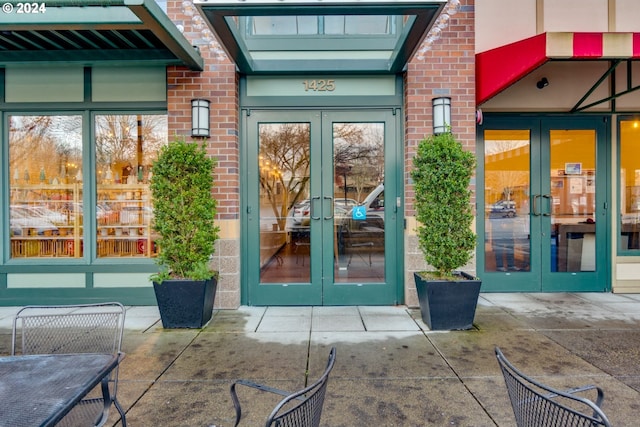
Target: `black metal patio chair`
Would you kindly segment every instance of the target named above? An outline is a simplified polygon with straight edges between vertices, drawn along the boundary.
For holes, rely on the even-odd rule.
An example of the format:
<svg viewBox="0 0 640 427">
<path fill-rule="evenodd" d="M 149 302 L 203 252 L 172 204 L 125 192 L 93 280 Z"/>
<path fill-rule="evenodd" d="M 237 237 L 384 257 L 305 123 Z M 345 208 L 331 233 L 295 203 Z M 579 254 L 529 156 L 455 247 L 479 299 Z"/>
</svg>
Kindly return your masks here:
<svg viewBox="0 0 640 427">
<path fill-rule="evenodd" d="M 12 355 L 95 353 L 115 354 L 120 353 L 124 328 L 125 309 L 120 303 L 100 303 L 98 304 L 35 306 L 27 306 L 18 311 L 14 318 L 12 336 Z M 75 406 L 57 425 L 62 426 L 102 426 L 107 422 L 109 408 L 104 399 L 99 386 Z M 118 373 L 116 368 L 111 374 L 109 386 L 113 403 L 120 415 L 122 426 L 126 427 L 125 414 L 116 397 Z"/>
<path fill-rule="evenodd" d="M 336 356 L 336 350 L 334 346 L 330 352 L 327 365 L 325 371 L 317 381 L 305 388 L 293 393 L 245 380 L 238 380 L 231 385 L 231 395 L 236 413 L 235 427 L 239 425 L 242 414 L 241 407 L 236 391 L 236 385 L 247 386 L 258 390 L 277 394 L 285 397 L 275 407 L 266 420 L 265 427 L 319 427 L 329 375 L 334 365 Z"/>
<path fill-rule="evenodd" d="M 604 392 L 598 387 L 589 385 L 562 391 L 547 386 L 523 374 L 508 361 L 500 349 L 496 346 L 495 353 L 503 375 L 518 427 L 543 427 L 552 426 L 573 427 L 590 427 L 601 426 L 610 427 L 610 422 L 600 407 L 604 398 Z M 594 390 L 598 393 L 595 403 L 589 399 L 574 395 L 588 390 Z"/>
</svg>

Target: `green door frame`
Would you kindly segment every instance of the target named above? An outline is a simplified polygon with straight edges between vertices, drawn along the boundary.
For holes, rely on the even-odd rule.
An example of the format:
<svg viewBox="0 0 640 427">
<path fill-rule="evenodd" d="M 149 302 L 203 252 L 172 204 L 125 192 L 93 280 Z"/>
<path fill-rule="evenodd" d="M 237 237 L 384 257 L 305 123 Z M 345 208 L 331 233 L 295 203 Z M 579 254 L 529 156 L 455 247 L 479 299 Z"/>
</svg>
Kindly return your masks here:
<svg viewBox="0 0 640 427">
<path fill-rule="evenodd" d="M 610 219 L 611 191 L 609 168 L 611 152 L 609 116 L 543 116 L 531 117 L 495 114 L 485 116 L 483 124 L 477 128 L 478 188 L 477 192 L 478 210 L 477 226 L 478 240 L 477 250 L 478 274 L 483 280 L 483 292 L 554 292 L 609 291 L 610 287 L 611 245 Z M 552 272 L 551 216 L 530 216 L 530 270 L 507 273 L 486 271 L 484 205 L 485 207 L 484 131 L 489 129 L 500 130 L 529 130 L 531 143 L 530 160 L 531 173 L 529 203 L 533 207 L 532 196 L 536 194 L 551 194 L 550 159 L 550 130 L 564 130 L 593 129 L 596 133 L 596 210 L 595 215 L 596 239 L 596 272 Z"/>
<path fill-rule="evenodd" d="M 403 144 L 396 143 L 401 140 L 402 118 L 399 108 L 346 109 L 334 109 L 326 108 L 321 110 L 262 109 L 242 110 L 241 139 L 242 166 L 245 170 L 242 186 L 242 207 L 241 230 L 243 271 L 241 303 L 249 305 L 391 305 L 403 301 L 403 224 L 401 220 L 403 209 L 402 169 Z M 254 237 L 259 235 L 259 210 L 256 205 L 260 195 L 257 180 L 259 123 L 310 123 L 311 158 L 314 162 L 311 167 L 311 193 L 323 206 L 325 198 L 330 197 L 325 189 L 333 189 L 333 174 L 325 172 L 334 169 L 324 166 L 333 162 L 332 125 L 336 122 L 385 122 L 385 199 L 394 202 L 385 204 L 385 283 L 345 283 L 337 284 L 333 282 L 334 267 L 333 223 L 324 212 L 319 220 L 311 222 L 311 241 L 324 243 L 311 246 L 311 283 L 292 283 L 260 284 L 259 248 Z"/>
</svg>

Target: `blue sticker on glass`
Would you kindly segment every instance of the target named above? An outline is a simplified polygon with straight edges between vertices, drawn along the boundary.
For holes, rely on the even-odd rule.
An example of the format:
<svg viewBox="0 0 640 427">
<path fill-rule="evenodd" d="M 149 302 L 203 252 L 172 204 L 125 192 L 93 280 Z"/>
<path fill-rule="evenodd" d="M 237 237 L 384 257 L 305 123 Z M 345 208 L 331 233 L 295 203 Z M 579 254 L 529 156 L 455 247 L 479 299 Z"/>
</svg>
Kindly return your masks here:
<svg viewBox="0 0 640 427">
<path fill-rule="evenodd" d="M 352 213 L 352 219 L 355 220 L 365 220 L 366 218 L 366 207 L 364 206 L 357 206 L 353 208 Z"/>
</svg>

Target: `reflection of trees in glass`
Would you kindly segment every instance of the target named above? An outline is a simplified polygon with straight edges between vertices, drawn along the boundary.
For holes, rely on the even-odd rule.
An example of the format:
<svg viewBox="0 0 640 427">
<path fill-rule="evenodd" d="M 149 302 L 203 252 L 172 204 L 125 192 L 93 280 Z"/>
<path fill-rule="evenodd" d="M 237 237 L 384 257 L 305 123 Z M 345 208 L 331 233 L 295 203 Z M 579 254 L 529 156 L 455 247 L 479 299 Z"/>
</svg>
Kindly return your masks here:
<svg viewBox="0 0 640 427">
<path fill-rule="evenodd" d="M 11 116 L 9 121 L 10 129 L 9 141 L 10 153 L 10 171 L 12 182 L 16 183 L 63 182 L 75 179 L 76 173 L 81 170 L 82 160 L 82 118 L 78 116 Z"/>
<path fill-rule="evenodd" d="M 336 197 L 347 197 L 348 189 L 354 189 L 356 200 L 361 201 L 369 191 L 383 180 L 384 174 L 384 125 L 380 123 L 335 123 L 334 128 L 334 180 L 336 187 Z"/>
<path fill-rule="evenodd" d="M 485 191 L 486 189 L 485 202 L 487 205 L 492 204 L 501 199 L 506 200 L 515 200 L 520 204 L 521 200 L 516 200 L 523 196 L 518 192 L 527 191 L 529 184 L 529 162 L 530 154 L 528 141 L 518 140 L 487 140 L 485 143 Z"/>
<path fill-rule="evenodd" d="M 308 124 L 292 123 L 282 124 L 261 124 L 259 130 L 260 144 L 259 153 L 260 181 L 261 195 L 266 198 L 280 229 L 284 229 L 287 215 L 296 203 L 308 197 L 308 185 L 310 177 L 310 128 Z M 355 188 L 359 195 L 379 183 L 383 176 L 384 164 L 384 145 L 383 124 L 373 123 L 336 123 L 333 128 L 334 156 L 334 178 L 337 188 L 344 188 L 344 177 L 347 173 L 349 188 Z M 338 192 L 335 197 L 341 197 L 342 192 Z"/>
<path fill-rule="evenodd" d="M 304 198 L 309 179 L 310 161 L 310 130 L 308 124 L 284 123 L 286 124 L 264 124 L 260 126 L 260 146 L 259 150 L 260 160 L 260 184 L 262 192 L 266 197 L 281 230 L 284 229 L 287 215 L 293 205 Z"/>
<path fill-rule="evenodd" d="M 96 129 L 96 156 L 98 165 L 121 165 L 129 163 L 133 165 L 150 165 L 157 156 L 159 148 L 167 142 L 167 125 L 166 116 L 160 115 L 102 115 L 96 117 L 95 123 Z"/>
</svg>

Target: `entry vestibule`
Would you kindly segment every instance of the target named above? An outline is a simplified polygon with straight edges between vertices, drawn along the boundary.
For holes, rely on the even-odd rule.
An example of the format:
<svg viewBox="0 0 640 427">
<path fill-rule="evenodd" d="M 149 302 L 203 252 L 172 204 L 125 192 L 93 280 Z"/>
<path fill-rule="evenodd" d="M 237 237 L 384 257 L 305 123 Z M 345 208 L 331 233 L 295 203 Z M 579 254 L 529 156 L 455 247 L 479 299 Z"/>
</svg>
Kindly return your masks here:
<svg viewBox="0 0 640 427">
<path fill-rule="evenodd" d="M 485 211 L 479 212 L 478 231 L 485 238 L 477 253 L 483 267 L 478 273 L 485 279 L 483 285 L 486 291 L 523 291 L 527 292 L 572 291 L 608 291 L 610 229 L 609 224 L 609 179 L 607 159 L 609 124 L 603 117 L 567 117 L 532 119 L 520 117 L 488 117 L 478 128 L 479 171 L 484 187 L 478 198 Z"/>
<path fill-rule="evenodd" d="M 398 207 L 394 202 L 389 207 L 384 201 L 400 199 L 396 194 L 397 171 L 392 170 L 396 137 L 395 122 L 391 111 L 313 111 L 300 112 L 286 111 L 252 111 L 247 127 L 248 154 L 247 159 L 248 176 L 256 179 L 247 182 L 247 233 L 252 243 L 247 245 L 248 299 L 252 305 L 275 304 L 315 305 L 368 304 L 395 304 L 398 298 L 397 279 L 398 253 L 392 249 L 397 241 Z"/>
<path fill-rule="evenodd" d="M 394 76 L 330 76 L 327 80 L 335 89 L 322 96 L 304 97 L 306 76 L 247 78 L 243 109 L 243 166 L 247 177 L 243 193 L 244 264 L 245 280 L 243 300 L 250 305 L 293 305 L 396 304 L 402 299 L 402 261 L 403 217 L 402 168 L 397 167 L 403 153 L 400 99 L 402 81 Z M 298 96 L 293 103 L 305 108 L 294 110 L 283 108 L 248 107 L 262 100 L 264 96 L 297 92 Z M 370 97 L 374 100 L 368 103 L 396 104 L 395 107 L 362 107 Z M 291 103 L 291 98 L 273 96 L 269 104 Z M 319 98 L 327 105 L 324 109 L 317 109 Z M 337 100 L 344 102 L 340 108 L 335 106 Z"/>
</svg>

